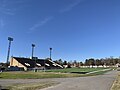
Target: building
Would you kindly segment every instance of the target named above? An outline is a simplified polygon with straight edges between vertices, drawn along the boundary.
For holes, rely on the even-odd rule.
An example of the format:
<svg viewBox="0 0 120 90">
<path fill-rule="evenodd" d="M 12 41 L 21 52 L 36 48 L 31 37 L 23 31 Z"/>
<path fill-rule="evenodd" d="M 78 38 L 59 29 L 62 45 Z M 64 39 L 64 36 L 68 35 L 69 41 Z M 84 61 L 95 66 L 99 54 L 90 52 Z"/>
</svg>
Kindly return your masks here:
<svg viewBox="0 0 120 90">
<path fill-rule="evenodd" d="M 27 58 L 15 57 L 11 57 L 10 63 L 10 67 L 17 67 L 22 70 L 22 69 L 26 71 L 29 70 L 38 69 L 42 70 L 47 69 L 59 69 L 64 68 L 62 66 L 54 62 L 49 59 L 44 59 L 32 58 L 34 59 Z"/>
<path fill-rule="evenodd" d="M 120 64 L 118 63 L 117 62 L 116 67 L 120 67 Z"/>
</svg>

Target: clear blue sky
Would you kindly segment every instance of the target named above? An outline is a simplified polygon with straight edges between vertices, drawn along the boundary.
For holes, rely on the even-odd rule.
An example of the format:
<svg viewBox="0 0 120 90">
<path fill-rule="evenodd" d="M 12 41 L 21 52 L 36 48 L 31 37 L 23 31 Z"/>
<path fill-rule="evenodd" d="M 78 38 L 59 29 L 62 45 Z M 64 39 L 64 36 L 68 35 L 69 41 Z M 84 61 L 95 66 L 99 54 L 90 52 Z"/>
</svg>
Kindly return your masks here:
<svg viewBox="0 0 120 90">
<path fill-rule="evenodd" d="M 31 55 L 31 45 L 33 42 L 36 46 L 35 49 L 34 56 L 38 56 L 40 58 L 45 58 L 49 57 L 49 48 L 51 47 L 53 48 L 52 57 L 55 61 L 56 59 L 69 60 L 67 61 L 74 60 L 83 61 L 87 58 L 103 58 L 112 56 L 116 57 L 120 57 L 120 0 L 0 0 L 0 62 L 6 62 L 7 51 L 8 47 L 8 37 L 13 37 L 14 39 L 11 46 L 11 51 L 10 56 L 13 55 L 13 56 L 30 57 Z"/>
</svg>

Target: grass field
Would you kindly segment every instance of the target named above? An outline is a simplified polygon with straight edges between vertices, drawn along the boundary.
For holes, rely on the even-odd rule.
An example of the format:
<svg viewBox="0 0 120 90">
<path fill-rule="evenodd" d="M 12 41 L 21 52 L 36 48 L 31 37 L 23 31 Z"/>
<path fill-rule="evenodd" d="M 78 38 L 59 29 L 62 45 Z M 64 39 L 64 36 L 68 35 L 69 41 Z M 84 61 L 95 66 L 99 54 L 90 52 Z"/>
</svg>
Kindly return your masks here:
<svg viewBox="0 0 120 90">
<path fill-rule="evenodd" d="M 89 72 L 102 70 L 107 68 L 69 68 L 67 69 L 62 69 L 52 70 L 48 70 L 44 72 L 43 71 L 35 72 L 4 72 L 0 73 L 0 79 L 34 79 L 49 78 L 60 78 L 73 77 L 88 76 L 96 75 L 101 74 L 102 74 L 107 71 L 94 72 L 96 73 L 88 74 L 79 74 L 82 72 Z M 78 72 L 76 73 L 70 73 L 72 72 Z"/>
<path fill-rule="evenodd" d="M 80 73 L 84 72 L 88 73 L 89 72 L 101 70 L 106 69 L 108 68 L 65 68 L 67 69 L 62 69 L 50 70 L 45 71 L 48 72 L 58 72 L 65 73 L 78 72 L 82 72 Z"/>
</svg>

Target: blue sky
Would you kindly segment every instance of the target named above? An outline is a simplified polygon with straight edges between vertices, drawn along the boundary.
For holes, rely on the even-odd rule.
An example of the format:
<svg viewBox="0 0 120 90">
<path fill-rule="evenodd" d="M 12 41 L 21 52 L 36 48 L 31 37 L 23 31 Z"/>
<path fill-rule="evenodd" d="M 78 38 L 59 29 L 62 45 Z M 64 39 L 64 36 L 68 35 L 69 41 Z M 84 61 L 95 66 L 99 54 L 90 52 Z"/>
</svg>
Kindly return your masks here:
<svg viewBox="0 0 120 90">
<path fill-rule="evenodd" d="M 49 48 L 52 47 L 53 49 L 52 53 L 52 57 L 54 60 L 59 59 L 71 61 L 70 60 L 84 61 L 87 58 L 103 58 L 112 56 L 116 57 L 120 57 L 120 40 L 119 42 L 120 36 L 120 0 L 0 0 L 0 62 L 6 62 L 7 51 L 8 47 L 8 42 L 7 38 L 9 37 L 13 37 L 14 41 L 12 42 L 10 55 L 24 57 L 30 57 L 31 55 L 31 44 L 33 43 L 36 45 L 34 55 L 40 58 L 45 58 L 49 57 Z"/>
</svg>

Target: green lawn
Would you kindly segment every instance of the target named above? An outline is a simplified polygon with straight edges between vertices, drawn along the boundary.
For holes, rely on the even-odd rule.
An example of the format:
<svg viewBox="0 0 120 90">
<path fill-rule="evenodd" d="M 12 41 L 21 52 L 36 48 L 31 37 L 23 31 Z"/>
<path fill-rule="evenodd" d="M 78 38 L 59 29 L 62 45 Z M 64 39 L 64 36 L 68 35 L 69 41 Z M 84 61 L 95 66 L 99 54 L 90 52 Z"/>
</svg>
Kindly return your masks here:
<svg viewBox="0 0 120 90">
<path fill-rule="evenodd" d="M 69 69 L 64 69 L 50 70 L 46 70 L 46 72 L 41 71 L 37 72 L 6 72 L 0 73 L 0 79 L 34 79 L 49 78 L 60 78 L 73 77 L 88 76 L 101 74 L 105 73 L 103 72 L 102 71 L 90 74 L 85 74 L 71 73 L 72 72 L 90 72 L 100 70 L 106 69 L 104 68 L 67 68 Z"/>
<path fill-rule="evenodd" d="M 61 69 L 49 70 L 45 71 L 48 72 L 58 72 L 65 73 L 78 72 L 89 72 L 101 70 L 105 69 L 109 69 L 107 68 L 67 68 L 65 69 Z"/>
</svg>

